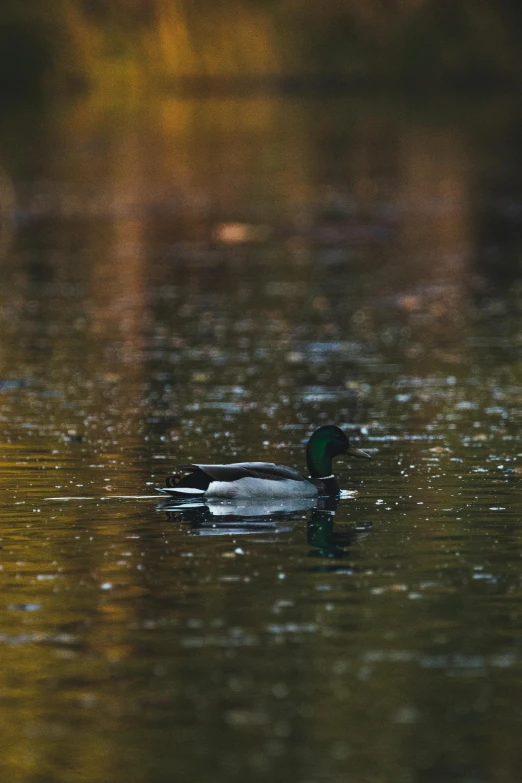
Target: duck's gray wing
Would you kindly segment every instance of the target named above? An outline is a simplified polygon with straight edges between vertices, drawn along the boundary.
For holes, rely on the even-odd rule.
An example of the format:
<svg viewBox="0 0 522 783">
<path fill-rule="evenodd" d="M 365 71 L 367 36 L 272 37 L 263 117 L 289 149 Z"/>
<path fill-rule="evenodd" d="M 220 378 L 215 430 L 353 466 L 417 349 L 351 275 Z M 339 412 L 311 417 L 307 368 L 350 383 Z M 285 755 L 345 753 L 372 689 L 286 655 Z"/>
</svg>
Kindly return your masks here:
<svg viewBox="0 0 522 783">
<path fill-rule="evenodd" d="M 178 469 L 189 471 L 193 473 L 199 471 L 203 473 L 212 480 L 219 481 L 234 481 L 243 478 L 252 476 L 251 472 L 243 468 L 225 464 L 179 464 Z"/>
<path fill-rule="evenodd" d="M 279 480 L 288 479 L 299 481 L 305 480 L 305 478 L 300 472 L 295 469 L 282 464 L 259 462 L 246 462 L 244 463 L 231 463 L 235 467 L 244 468 L 260 474 L 264 478 Z"/>
<path fill-rule="evenodd" d="M 243 463 L 221 464 L 185 464 L 177 466 L 183 470 L 195 471 L 200 470 L 213 480 L 220 481 L 233 481 L 247 477 L 271 480 L 279 480 L 290 479 L 299 481 L 303 481 L 304 477 L 295 469 L 282 465 L 272 463 L 252 462 L 247 462 Z"/>
</svg>

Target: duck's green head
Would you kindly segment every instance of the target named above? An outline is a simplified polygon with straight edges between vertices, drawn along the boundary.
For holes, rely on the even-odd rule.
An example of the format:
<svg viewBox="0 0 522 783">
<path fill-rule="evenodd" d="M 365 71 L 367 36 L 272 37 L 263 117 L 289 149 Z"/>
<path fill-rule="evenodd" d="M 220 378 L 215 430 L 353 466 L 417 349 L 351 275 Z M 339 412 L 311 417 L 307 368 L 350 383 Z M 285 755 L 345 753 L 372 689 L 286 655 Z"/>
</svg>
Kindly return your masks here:
<svg viewBox="0 0 522 783">
<path fill-rule="evenodd" d="M 334 425 L 325 425 L 317 429 L 312 435 L 307 445 L 306 455 L 308 468 L 311 478 L 324 478 L 332 475 L 332 459 L 337 455 L 348 454 L 355 457 L 371 459 L 371 455 L 350 445 L 349 439 L 341 429 Z"/>
</svg>

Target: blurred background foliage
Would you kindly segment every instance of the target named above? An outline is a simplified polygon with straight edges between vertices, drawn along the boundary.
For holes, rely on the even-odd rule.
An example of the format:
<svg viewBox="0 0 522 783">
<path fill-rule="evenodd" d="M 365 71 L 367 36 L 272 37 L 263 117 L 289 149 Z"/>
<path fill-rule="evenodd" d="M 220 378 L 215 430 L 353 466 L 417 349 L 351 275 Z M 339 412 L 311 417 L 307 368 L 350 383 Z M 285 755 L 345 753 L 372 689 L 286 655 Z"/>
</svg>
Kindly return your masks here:
<svg viewBox="0 0 522 783">
<path fill-rule="evenodd" d="M 522 51 L 519 42 L 522 31 L 522 6 L 513 0 L 325 0 L 320 3 L 305 0 L 98 0 L 2 0 L 0 11 L 0 88 L 5 95 L 18 96 L 49 89 L 62 90 L 80 89 L 116 91 L 186 86 L 252 86 L 253 81 L 268 87 L 325 87 L 336 84 L 411 86 L 438 83 L 442 86 L 517 84 L 522 74 Z"/>
</svg>

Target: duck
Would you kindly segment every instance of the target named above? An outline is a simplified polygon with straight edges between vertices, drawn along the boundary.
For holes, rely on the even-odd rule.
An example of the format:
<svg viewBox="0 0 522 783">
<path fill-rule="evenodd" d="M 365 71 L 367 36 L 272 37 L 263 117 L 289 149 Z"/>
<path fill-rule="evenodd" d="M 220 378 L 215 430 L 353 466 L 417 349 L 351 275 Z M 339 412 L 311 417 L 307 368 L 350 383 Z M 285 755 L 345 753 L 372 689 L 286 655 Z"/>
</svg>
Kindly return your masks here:
<svg viewBox="0 0 522 783">
<path fill-rule="evenodd" d="M 262 462 L 244 462 L 225 464 L 181 464 L 177 466 L 185 475 L 171 475 L 167 478 L 166 487 L 158 488 L 159 492 L 172 496 L 199 497 L 218 499 L 301 498 L 339 495 L 340 489 L 332 469 L 332 461 L 334 457 L 345 454 L 358 458 L 372 459 L 370 454 L 351 445 L 349 439 L 340 427 L 330 424 L 321 426 L 313 432 L 306 446 L 306 461 L 310 478 L 305 478 L 297 469 L 282 464 Z"/>
</svg>

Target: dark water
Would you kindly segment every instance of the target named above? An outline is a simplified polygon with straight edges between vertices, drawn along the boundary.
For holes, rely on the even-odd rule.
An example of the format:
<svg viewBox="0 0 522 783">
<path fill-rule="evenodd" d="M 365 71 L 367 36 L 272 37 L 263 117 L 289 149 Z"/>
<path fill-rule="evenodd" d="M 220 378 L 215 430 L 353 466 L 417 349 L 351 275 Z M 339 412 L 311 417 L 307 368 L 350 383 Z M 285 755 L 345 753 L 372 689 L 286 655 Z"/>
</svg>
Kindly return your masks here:
<svg viewBox="0 0 522 783">
<path fill-rule="evenodd" d="M 522 306 L 519 264 L 522 252 L 521 117 L 508 101 L 427 107 L 357 102 L 346 98 L 335 102 L 267 100 L 171 101 L 119 111 L 95 104 L 63 106 L 49 115 L 4 117 L 0 131 L 0 431 L 1 435 L 0 772 L 11 783 L 211 781 L 509 783 L 520 778 L 522 697 L 522 569 L 520 407 L 522 396 Z M 268 459 L 304 467 L 304 444 L 311 430 L 323 422 L 338 422 L 374 460 L 336 463 L 341 486 L 350 491 L 335 507 L 320 504 L 174 508 L 153 493 L 176 462 Z"/>
</svg>

